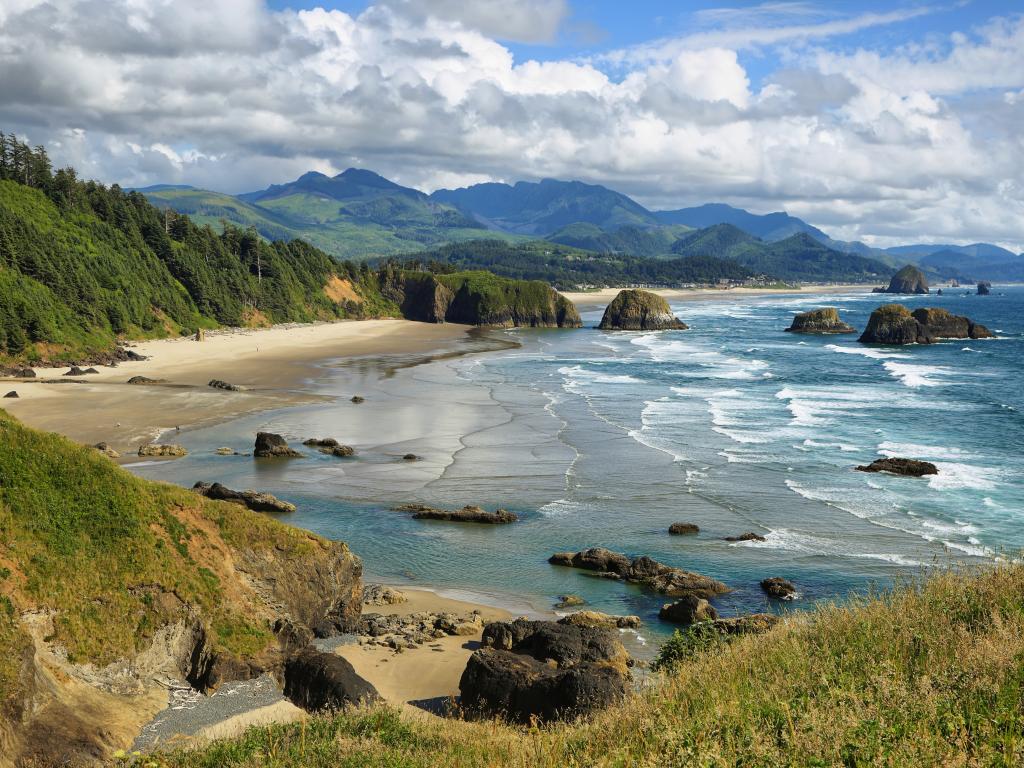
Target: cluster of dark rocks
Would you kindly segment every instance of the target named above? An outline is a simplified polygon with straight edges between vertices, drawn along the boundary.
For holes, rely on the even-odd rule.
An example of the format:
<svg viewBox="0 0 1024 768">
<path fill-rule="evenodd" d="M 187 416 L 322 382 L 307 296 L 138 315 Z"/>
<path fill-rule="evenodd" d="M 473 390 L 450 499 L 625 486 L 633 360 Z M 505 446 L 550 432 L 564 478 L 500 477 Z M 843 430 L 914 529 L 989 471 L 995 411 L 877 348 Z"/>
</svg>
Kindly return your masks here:
<svg viewBox="0 0 1024 768">
<path fill-rule="evenodd" d="M 11 367 L 0 366 L 0 377 L 9 378 L 36 378 L 36 373 L 32 368 L 23 366 L 9 366 Z"/>
<path fill-rule="evenodd" d="M 355 455 L 356 451 L 352 446 L 344 445 L 333 438 L 312 438 L 304 441 L 304 445 L 311 447 L 316 447 L 321 453 L 338 457 L 351 457 Z"/>
<path fill-rule="evenodd" d="M 363 615 L 357 633 L 359 637 L 358 642 L 362 645 L 387 647 L 399 652 L 432 642 L 448 636 L 473 636 L 484 630 L 484 622 L 479 612 L 474 611 L 467 614 L 420 612 L 402 615 L 371 613 Z"/>
<path fill-rule="evenodd" d="M 164 384 L 167 383 L 167 379 L 154 379 L 144 376 L 139 375 L 130 378 L 126 383 L 130 385 L 144 386 Z"/>
<path fill-rule="evenodd" d="M 506 524 L 516 522 L 520 519 L 515 513 L 500 508 L 493 512 L 488 511 L 478 506 L 469 505 L 457 510 L 447 510 L 420 504 L 406 504 L 395 507 L 394 511 L 412 513 L 413 519 L 492 524 Z"/>
<path fill-rule="evenodd" d="M 214 500 L 224 501 L 240 505 L 254 511 L 261 512 L 288 513 L 296 511 L 296 506 L 289 502 L 281 500 L 270 494 L 251 490 L 237 491 L 226 487 L 220 483 L 208 483 L 200 481 L 195 484 L 192 490 L 201 495 Z"/>
<path fill-rule="evenodd" d="M 77 366 L 73 366 L 66 372 L 62 375 L 77 377 L 87 375 L 97 374 L 100 372 L 95 368 L 91 367 L 86 369 L 83 369 Z"/>
<path fill-rule="evenodd" d="M 706 576 L 665 565 L 646 556 L 631 559 L 622 554 L 598 547 L 575 552 L 557 553 L 548 558 L 551 564 L 588 570 L 607 578 L 619 579 L 642 586 L 653 591 L 671 596 L 691 594 L 706 598 L 728 592 L 729 588 L 723 583 Z"/>
<path fill-rule="evenodd" d="M 239 385 L 232 384 L 228 382 L 217 379 L 213 379 L 208 382 L 208 386 L 212 388 L 228 391 L 235 391 L 233 392 L 245 391 L 245 388 Z"/>
<path fill-rule="evenodd" d="M 140 446 L 137 453 L 138 457 L 173 458 L 182 457 L 188 455 L 187 449 L 180 445 L 174 444 L 149 444 Z"/>
<path fill-rule="evenodd" d="M 938 469 L 935 464 L 930 462 L 898 457 L 890 457 L 876 460 L 867 465 L 858 466 L 854 469 L 858 471 L 873 473 L 882 472 L 913 477 L 919 477 L 938 474 Z"/>
<path fill-rule="evenodd" d="M 871 315 L 865 330 L 858 340 L 862 343 L 902 345 L 909 344 L 930 344 L 943 339 L 981 339 L 992 338 L 993 334 L 984 326 L 965 317 L 954 315 L 942 308 L 920 308 L 912 311 L 900 304 L 889 304 L 877 308 Z"/>
</svg>

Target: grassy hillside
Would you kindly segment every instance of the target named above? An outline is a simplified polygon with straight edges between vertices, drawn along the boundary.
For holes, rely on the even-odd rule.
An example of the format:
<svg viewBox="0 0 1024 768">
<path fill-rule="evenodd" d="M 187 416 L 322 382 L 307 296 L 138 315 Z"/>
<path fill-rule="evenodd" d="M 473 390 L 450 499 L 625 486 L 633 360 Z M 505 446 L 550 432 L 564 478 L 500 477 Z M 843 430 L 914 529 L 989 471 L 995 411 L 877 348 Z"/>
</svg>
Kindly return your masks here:
<svg viewBox="0 0 1024 768">
<path fill-rule="evenodd" d="M 24 176 L 6 165 L 0 165 L 0 358 L 15 357 L 32 361 L 81 359 L 112 348 L 116 339 L 169 336 L 205 327 L 303 321 L 393 313 L 396 309 L 381 298 L 370 270 L 336 262 L 328 255 L 301 241 L 266 243 L 252 231 L 230 227 L 220 232 L 155 208 L 140 194 L 77 180 L 71 169 L 51 173 L 40 159 L 41 169 L 26 185 Z"/>
<path fill-rule="evenodd" d="M 1024 762 L 1024 567 L 1002 566 L 980 575 L 950 573 L 843 607 L 826 607 L 798 616 L 766 635 L 745 637 L 732 643 L 691 641 L 679 662 L 635 698 L 587 722 L 536 728 L 515 728 L 495 722 L 471 723 L 410 718 L 386 708 L 312 719 L 301 724 L 255 728 L 243 736 L 195 750 L 154 756 L 151 764 L 176 768 L 216 768 L 376 766 L 627 766 L 689 765 L 700 766 L 1011 766 Z"/>
<path fill-rule="evenodd" d="M 511 244 L 496 240 L 482 240 L 443 246 L 438 249 L 411 254 L 401 262 L 411 268 L 430 266 L 436 270 L 486 270 L 502 276 L 520 279 L 545 280 L 561 290 L 572 290 L 582 285 L 595 286 L 620 286 L 638 284 L 669 286 L 697 283 L 715 283 L 721 280 L 742 280 L 753 275 L 751 271 L 730 260 L 702 256 L 660 259 L 607 253 L 596 253 L 545 241 Z"/>
</svg>

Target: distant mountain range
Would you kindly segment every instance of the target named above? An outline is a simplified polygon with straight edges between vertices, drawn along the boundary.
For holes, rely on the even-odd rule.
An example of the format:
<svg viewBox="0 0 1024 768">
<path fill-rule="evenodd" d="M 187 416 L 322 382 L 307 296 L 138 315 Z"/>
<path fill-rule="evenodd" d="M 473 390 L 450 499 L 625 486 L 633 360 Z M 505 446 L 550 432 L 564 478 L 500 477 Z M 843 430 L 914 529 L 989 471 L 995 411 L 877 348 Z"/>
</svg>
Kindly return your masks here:
<svg viewBox="0 0 1024 768">
<path fill-rule="evenodd" d="M 200 223 L 216 223 L 222 219 L 254 229 L 269 239 L 302 238 L 337 257 L 356 259 L 421 252 L 447 244 L 494 238 L 511 244 L 538 239 L 597 253 L 645 257 L 695 256 L 730 259 L 749 269 L 787 280 L 870 280 L 875 275 L 887 275 L 907 262 L 917 264 L 933 279 L 1024 280 L 1024 256 L 984 242 L 970 246 L 914 244 L 879 250 L 863 243 L 834 240 L 820 229 L 782 211 L 761 215 L 720 203 L 673 210 L 651 211 L 624 194 L 600 185 L 545 179 L 539 182 L 485 183 L 458 189 L 444 189 L 428 194 L 395 183 L 371 171 L 352 168 L 332 177 L 312 171 L 294 181 L 235 196 L 184 186 L 160 185 L 140 190 L 154 203 L 188 214 Z"/>
</svg>

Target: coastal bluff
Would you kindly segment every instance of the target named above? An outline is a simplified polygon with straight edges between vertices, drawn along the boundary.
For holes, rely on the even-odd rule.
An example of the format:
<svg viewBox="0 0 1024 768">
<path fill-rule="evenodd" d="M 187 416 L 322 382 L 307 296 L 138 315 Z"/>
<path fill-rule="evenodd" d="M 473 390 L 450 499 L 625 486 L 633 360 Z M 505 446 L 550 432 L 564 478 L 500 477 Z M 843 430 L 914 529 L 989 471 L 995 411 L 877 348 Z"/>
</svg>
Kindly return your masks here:
<svg viewBox="0 0 1024 768">
<path fill-rule="evenodd" d="M 502 327 L 541 327 L 582 328 L 582 321 L 574 304 L 543 281 L 515 280 L 477 271 L 446 274 L 405 271 L 384 271 L 381 278 L 381 293 L 397 304 L 406 319 L 434 323 L 450 322 L 471 325 Z"/>
<path fill-rule="evenodd" d="M 651 292 L 637 289 L 627 289 L 619 292 L 606 309 L 598 328 L 604 330 L 648 331 L 661 330 L 687 330 L 688 326 L 675 317 L 667 301 L 660 296 Z"/>
<path fill-rule="evenodd" d="M 912 311 L 900 304 L 888 304 L 880 307 L 872 312 L 865 330 L 858 340 L 862 343 L 901 345 L 917 343 L 930 344 L 943 339 L 982 339 L 994 337 L 988 328 L 965 317 L 954 315 L 942 308 L 920 308 Z"/>
</svg>

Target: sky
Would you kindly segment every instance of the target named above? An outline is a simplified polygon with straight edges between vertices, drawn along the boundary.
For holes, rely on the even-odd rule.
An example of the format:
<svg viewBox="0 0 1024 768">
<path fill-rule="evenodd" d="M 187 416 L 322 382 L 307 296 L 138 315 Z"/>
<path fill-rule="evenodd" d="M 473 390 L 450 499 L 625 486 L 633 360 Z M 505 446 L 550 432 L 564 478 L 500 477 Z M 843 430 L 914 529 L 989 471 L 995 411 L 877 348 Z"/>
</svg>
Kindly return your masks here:
<svg viewBox="0 0 1024 768">
<path fill-rule="evenodd" d="M 128 186 L 178 182 L 235 194 L 290 180 L 311 169 L 333 174 L 352 166 L 372 169 L 397 182 L 427 191 L 488 181 L 575 179 L 610 186 L 657 210 L 722 201 L 760 213 L 784 210 L 826 230 L 831 236 L 881 246 L 910 242 L 993 242 L 1024 252 L 1024 0 L 890 0 L 886 2 L 835 0 L 698 1 L 510 0 L 0 0 L 0 129 L 48 147 L 56 165 L 74 165 L 83 176 Z"/>
</svg>

